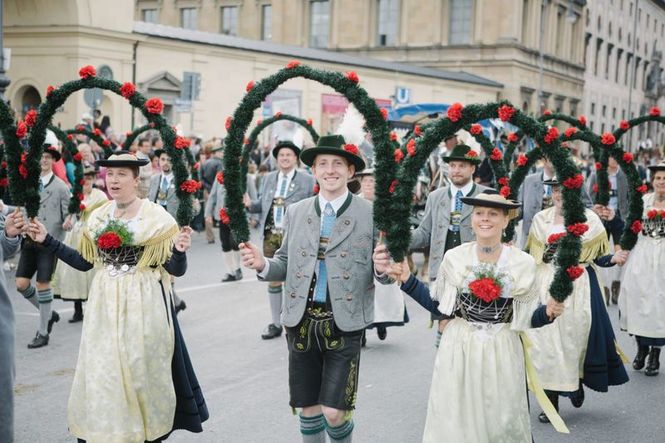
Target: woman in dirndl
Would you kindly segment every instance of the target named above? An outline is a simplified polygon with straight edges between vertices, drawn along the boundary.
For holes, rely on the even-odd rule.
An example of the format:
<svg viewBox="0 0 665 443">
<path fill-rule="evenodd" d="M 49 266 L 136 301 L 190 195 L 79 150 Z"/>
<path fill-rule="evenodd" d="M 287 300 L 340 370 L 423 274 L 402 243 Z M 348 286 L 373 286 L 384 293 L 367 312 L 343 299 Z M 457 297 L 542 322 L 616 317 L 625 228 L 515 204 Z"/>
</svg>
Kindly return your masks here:
<svg viewBox="0 0 665 443">
<path fill-rule="evenodd" d="M 96 443 L 135 443 L 163 441 L 173 430 L 184 429 L 194 432 L 202 432 L 201 423 L 208 418 L 208 411 L 190 361 L 174 310 L 169 275 L 182 276 L 187 268 L 186 250 L 191 246 L 190 227 L 179 229 L 175 220 L 159 205 L 138 197 L 139 168 L 149 163 L 124 150 L 96 163 L 107 168 L 106 185 L 113 200 L 92 212 L 84 228 L 78 252 L 51 237 L 40 222 L 34 219 L 27 230 L 33 239 L 55 253 L 60 260 L 81 271 L 96 270 L 89 295 L 82 331 L 79 355 L 68 405 L 68 423 L 70 431 L 81 441 Z"/>
<path fill-rule="evenodd" d="M 663 269 L 665 262 L 665 161 L 650 167 L 651 181 L 654 192 L 643 196 L 644 208 L 641 233 L 626 265 L 619 301 L 621 329 L 636 337 L 637 353 L 633 363 L 633 369 L 638 370 L 645 368 L 645 376 L 656 376 L 659 372 L 661 347 L 665 344 L 665 273 Z"/>
</svg>

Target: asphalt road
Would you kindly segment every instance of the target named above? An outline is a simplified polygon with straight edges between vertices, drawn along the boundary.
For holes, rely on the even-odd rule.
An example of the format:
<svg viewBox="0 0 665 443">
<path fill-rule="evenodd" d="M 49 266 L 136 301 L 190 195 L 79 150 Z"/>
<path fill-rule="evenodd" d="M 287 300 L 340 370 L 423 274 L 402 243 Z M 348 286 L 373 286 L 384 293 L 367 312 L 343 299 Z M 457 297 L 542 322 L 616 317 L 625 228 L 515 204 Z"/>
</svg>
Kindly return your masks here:
<svg viewBox="0 0 665 443">
<path fill-rule="evenodd" d="M 288 405 L 287 370 L 287 352 L 284 337 L 265 342 L 258 336 L 270 319 L 265 284 L 257 281 L 252 273 L 246 271 L 243 282 L 220 284 L 224 268 L 219 243 L 208 245 L 202 235 L 195 235 L 193 251 L 189 255 L 189 271 L 177 281 L 177 289 L 189 306 L 178 318 L 211 414 L 200 435 L 178 431 L 168 440 L 176 442 L 282 443 L 300 441 L 297 418 Z M 410 443 L 420 441 L 424 424 L 434 356 L 433 331 L 427 328 L 429 314 L 407 299 L 411 322 L 404 327 L 390 328 L 386 341 L 379 341 L 374 331 L 369 331 L 367 345 L 362 354 L 354 442 Z M 64 319 L 54 327 L 48 347 L 29 351 L 26 346 L 34 335 L 38 321 L 37 312 L 13 290 L 17 320 L 16 441 L 22 443 L 76 441 L 67 431 L 66 407 L 77 355 L 81 324 L 67 324 L 72 314 L 72 304 L 56 301 L 54 305 Z M 629 369 L 631 381 L 604 394 L 587 391 L 587 399 L 582 409 L 574 409 L 566 399 L 561 400 L 561 414 L 571 431 L 569 435 L 557 434 L 552 428 L 537 421 L 538 405 L 532 407 L 532 426 L 535 442 L 665 442 L 665 374 L 651 378 Z M 634 356 L 635 344 L 625 333 L 618 333 L 619 342 L 630 359 Z M 617 325 L 617 308 L 609 307 L 613 323 Z M 7 272 L 8 281 L 13 282 L 13 272 Z"/>
</svg>

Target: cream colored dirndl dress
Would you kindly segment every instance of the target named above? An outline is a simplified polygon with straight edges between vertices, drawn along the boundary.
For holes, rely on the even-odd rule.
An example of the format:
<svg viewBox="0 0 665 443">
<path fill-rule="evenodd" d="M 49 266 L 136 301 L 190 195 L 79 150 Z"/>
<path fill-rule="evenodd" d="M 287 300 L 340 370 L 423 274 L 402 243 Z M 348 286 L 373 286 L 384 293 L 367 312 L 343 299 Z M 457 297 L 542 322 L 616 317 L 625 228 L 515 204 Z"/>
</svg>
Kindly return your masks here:
<svg viewBox="0 0 665 443">
<path fill-rule="evenodd" d="M 87 300 L 90 287 L 95 274 L 94 270 L 86 272 L 79 271 L 73 268 L 62 261 L 58 261 L 52 282 L 52 286 L 55 294 L 59 294 L 63 300 L 78 301 L 83 301 Z M 105 193 L 99 189 L 93 188 L 90 194 L 86 196 L 82 202 L 85 206 L 78 219 L 73 225 L 72 229 L 66 234 L 63 243 L 70 247 L 77 248 L 82 236 L 84 227 L 92 212 L 106 203 L 108 199 Z"/>
<path fill-rule="evenodd" d="M 633 335 L 651 338 L 665 338 L 665 237 L 661 236 L 656 231 L 656 236 L 639 234 L 637 243 L 631 252 L 625 267 L 619 300 L 620 318 L 621 329 Z M 649 210 L 653 209 L 654 193 L 643 196 L 644 206 L 643 224 L 647 225 L 646 215 Z"/>
<path fill-rule="evenodd" d="M 178 229 L 176 222 L 163 208 L 144 199 L 136 218 L 128 222 L 128 227 L 133 234 L 133 243 L 143 248 L 136 265 L 112 270 L 102 264 L 93 239 L 96 232 L 105 226 L 115 209 L 115 202 L 109 202 L 91 214 L 79 248 L 82 256 L 98 268 L 92 283 L 83 325 L 79 355 L 68 405 L 68 425 L 73 435 L 90 443 L 138 443 L 159 438 L 170 432 L 173 426 L 176 400 L 172 378 L 171 365 L 174 349 L 174 331 L 170 317 L 171 305 L 170 284 L 161 285 L 160 281 L 169 282 L 169 276 L 161 265 L 169 259 Z"/>
<path fill-rule="evenodd" d="M 526 333 L 532 345 L 531 357 L 543 389 L 564 392 L 573 392 L 577 390 L 584 371 L 584 364 L 592 318 L 589 274 L 586 272 L 573 282 L 573 292 L 564 300 L 565 311 L 552 323 L 537 329 L 530 329 Z M 551 207 L 540 212 L 534 217 L 527 241 L 526 248 L 535 259 L 537 266 L 536 286 L 541 304 L 546 304 L 549 296 L 549 291 L 556 269 L 554 262 L 543 263 L 543 255 L 549 235 L 565 231 L 564 225 L 554 225 L 556 207 Z M 582 237 L 582 251 L 579 262 L 583 266 L 593 266 L 593 259 L 611 253 L 605 229 L 601 221 L 593 211 L 586 209 L 585 214 L 589 229 Z"/>
<path fill-rule="evenodd" d="M 471 322 L 459 317 L 452 319 L 444 329 L 434 366 L 423 442 L 430 443 L 451 442 L 460 443 L 531 442 L 531 436 L 526 387 L 525 356 L 519 332 L 530 327 L 532 314 L 539 304 L 537 293 L 533 287 L 536 268 L 533 258 L 515 247 L 504 245 L 496 268 L 507 275 L 501 297 L 512 298 L 512 320 L 508 323 L 483 323 Z M 473 269 L 478 263 L 475 242 L 470 242 L 448 251 L 439 270 L 435 297 L 440 303 L 438 308 L 441 313 L 449 315 L 455 311 L 460 291 L 468 291 L 468 283 L 474 278 Z"/>
</svg>

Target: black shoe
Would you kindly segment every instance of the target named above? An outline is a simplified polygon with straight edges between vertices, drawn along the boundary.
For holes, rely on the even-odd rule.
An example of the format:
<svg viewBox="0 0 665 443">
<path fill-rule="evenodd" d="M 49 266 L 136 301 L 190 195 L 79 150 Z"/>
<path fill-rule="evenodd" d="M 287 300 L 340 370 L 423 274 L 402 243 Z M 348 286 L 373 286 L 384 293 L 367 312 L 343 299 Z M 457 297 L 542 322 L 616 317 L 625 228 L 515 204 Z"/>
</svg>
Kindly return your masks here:
<svg viewBox="0 0 665 443">
<path fill-rule="evenodd" d="M 184 311 L 187 307 L 187 306 L 184 300 L 180 300 L 180 301 L 175 307 L 175 312 L 177 315 L 180 311 Z"/>
<path fill-rule="evenodd" d="M 583 405 L 585 398 L 585 393 L 582 384 L 580 384 L 578 390 L 572 393 L 571 392 L 570 399 L 571 403 L 575 408 L 579 408 Z"/>
<path fill-rule="evenodd" d="M 645 361 L 649 352 L 649 346 L 643 346 L 638 344 L 638 351 L 632 364 L 633 370 L 639 370 L 643 369 L 645 365 Z"/>
<path fill-rule="evenodd" d="M 379 339 L 383 341 L 384 340 L 385 340 L 387 335 L 387 331 L 386 327 L 382 326 L 378 326 L 377 329 L 377 334 Z"/>
<path fill-rule="evenodd" d="M 366 347 L 366 341 L 367 343 L 366 334 L 366 330 L 363 330 L 363 332 L 361 340 L 361 347 Z"/>
<path fill-rule="evenodd" d="M 75 312 L 73 316 L 68 322 L 70 323 L 74 323 L 81 322 L 83 319 L 83 314 L 78 312 Z"/>
<path fill-rule="evenodd" d="M 53 324 L 59 322 L 60 318 L 59 314 L 55 311 L 52 311 L 51 319 L 48 321 L 47 328 L 47 333 L 50 334 L 52 330 Z M 47 344 L 48 342 L 48 335 L 47 337 Z"/>
<path fill-rule="evenodd" d="M 616 305 L 618 303 L 618 299 L 620 292 L 620 282 L 618 281 L 614 281 L 612 282 L 611 291 L 611 299 L 612 303 Z"/>
<path fill-rule="evenodd" d="M 649 354 L 648 361 L 645 371 L 645 375 L 650 376 L 654 376 L 658 375 L 659 371 L 659 361 L 660 351 L 661 351 L 660 347 L 651 347 L 651 350 Z"/>
<path fill-rule="evenodd" d="M 33 349 L 42 347 L 48 345 L 49 341 L 49 335 L 42 336 L 38 331 L 35 337 L 27 346 L 29 349 Z"/>
<path fill-rule="evenodd" d="M 227 273 L 222 279 L 221 281 L 224 282 L 231 282 L 236 281 L 238 280 L 235 273 Z"/>
<path fill-rule="evenodd" d="M 538 420 L 542 423 L 550 423 L 550 421 L 545 412 L 541 412 L 538 416 Z"/>
<path fill-rule="evenodd" d="M 262 339 L 266 340 L 274 338 L 281 336 L 282 332 L 282 328 L 277 326 L 273 324 L 269 324 L 264 330 L 261 336 Z"/>
<path fill-rule="evenodd" d="M 242 280 L 243 278 L 242 270 L 240 268 L 235 271 L 235 277 L 237 281 Z"/>
<path fill-rule="evenodd" d="M 559 411 L 559 406 L 558 402 L 559 398 L 559 393 L 555 391 L 551 391 L 545 390 L 545 393 L 557 412 Z M 541 412 L 538 416 L 538 420 L 542 423 L 551 423 L 545 412 Z"/>
</svg>

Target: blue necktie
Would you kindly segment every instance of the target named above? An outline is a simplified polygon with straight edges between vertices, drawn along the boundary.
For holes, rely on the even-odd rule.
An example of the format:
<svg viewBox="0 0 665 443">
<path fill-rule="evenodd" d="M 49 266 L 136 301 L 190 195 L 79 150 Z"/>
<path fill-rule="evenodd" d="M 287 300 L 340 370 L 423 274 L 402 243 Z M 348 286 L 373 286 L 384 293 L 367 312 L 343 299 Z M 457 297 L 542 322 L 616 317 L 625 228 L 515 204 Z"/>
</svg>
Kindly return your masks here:
<svg viewBox="0 0 665 443">
<path fill-rule="evenodd" d="M 275 223 L 279 226 L 281 226 L 282 218 L 284 210 L 284 206 L 283 205 L 276 208 L 275 217 Z M 282 179 L 279 193 L 279 197 L 284 198 L 286 193 L 287 178 L 286 175 L 282 175 Z"/>
<path fill-rule="evenodd" d="M 160 193 L 164 198 L 165 199 L 161 199 L 159 203 L 163 206 L 167 203 L 166 197 L 168 190 L 168 184 L 169 186 L 168 180 L 166 176 L 163 176 L 160 188 Z"/>
<path fill-rule="evenodd" d="M 455 196 L 455 205 L 454 212 L 461 214 L 463 204 L 462 200 L 463 194 L 461 190 L 458 190 Z M 454 232 L 458 232 L 460 229 L 459 224 L 452 224 L 451 229 Z"/>
<path fill-rule="evenodd" d="M 336 219 L 336 214 L 330 203 L 327 203 L 324 210 L 320 232 L 319 257 L 321 257 L 327 248 L 329 239 Z M 325 303 L 327 294 L 327 271 L 325 261 L 326 260 L 322 259 L 319 262 L 319 267 L 314 295 L 314 301 L 320 303 Z"/>
</svg>

